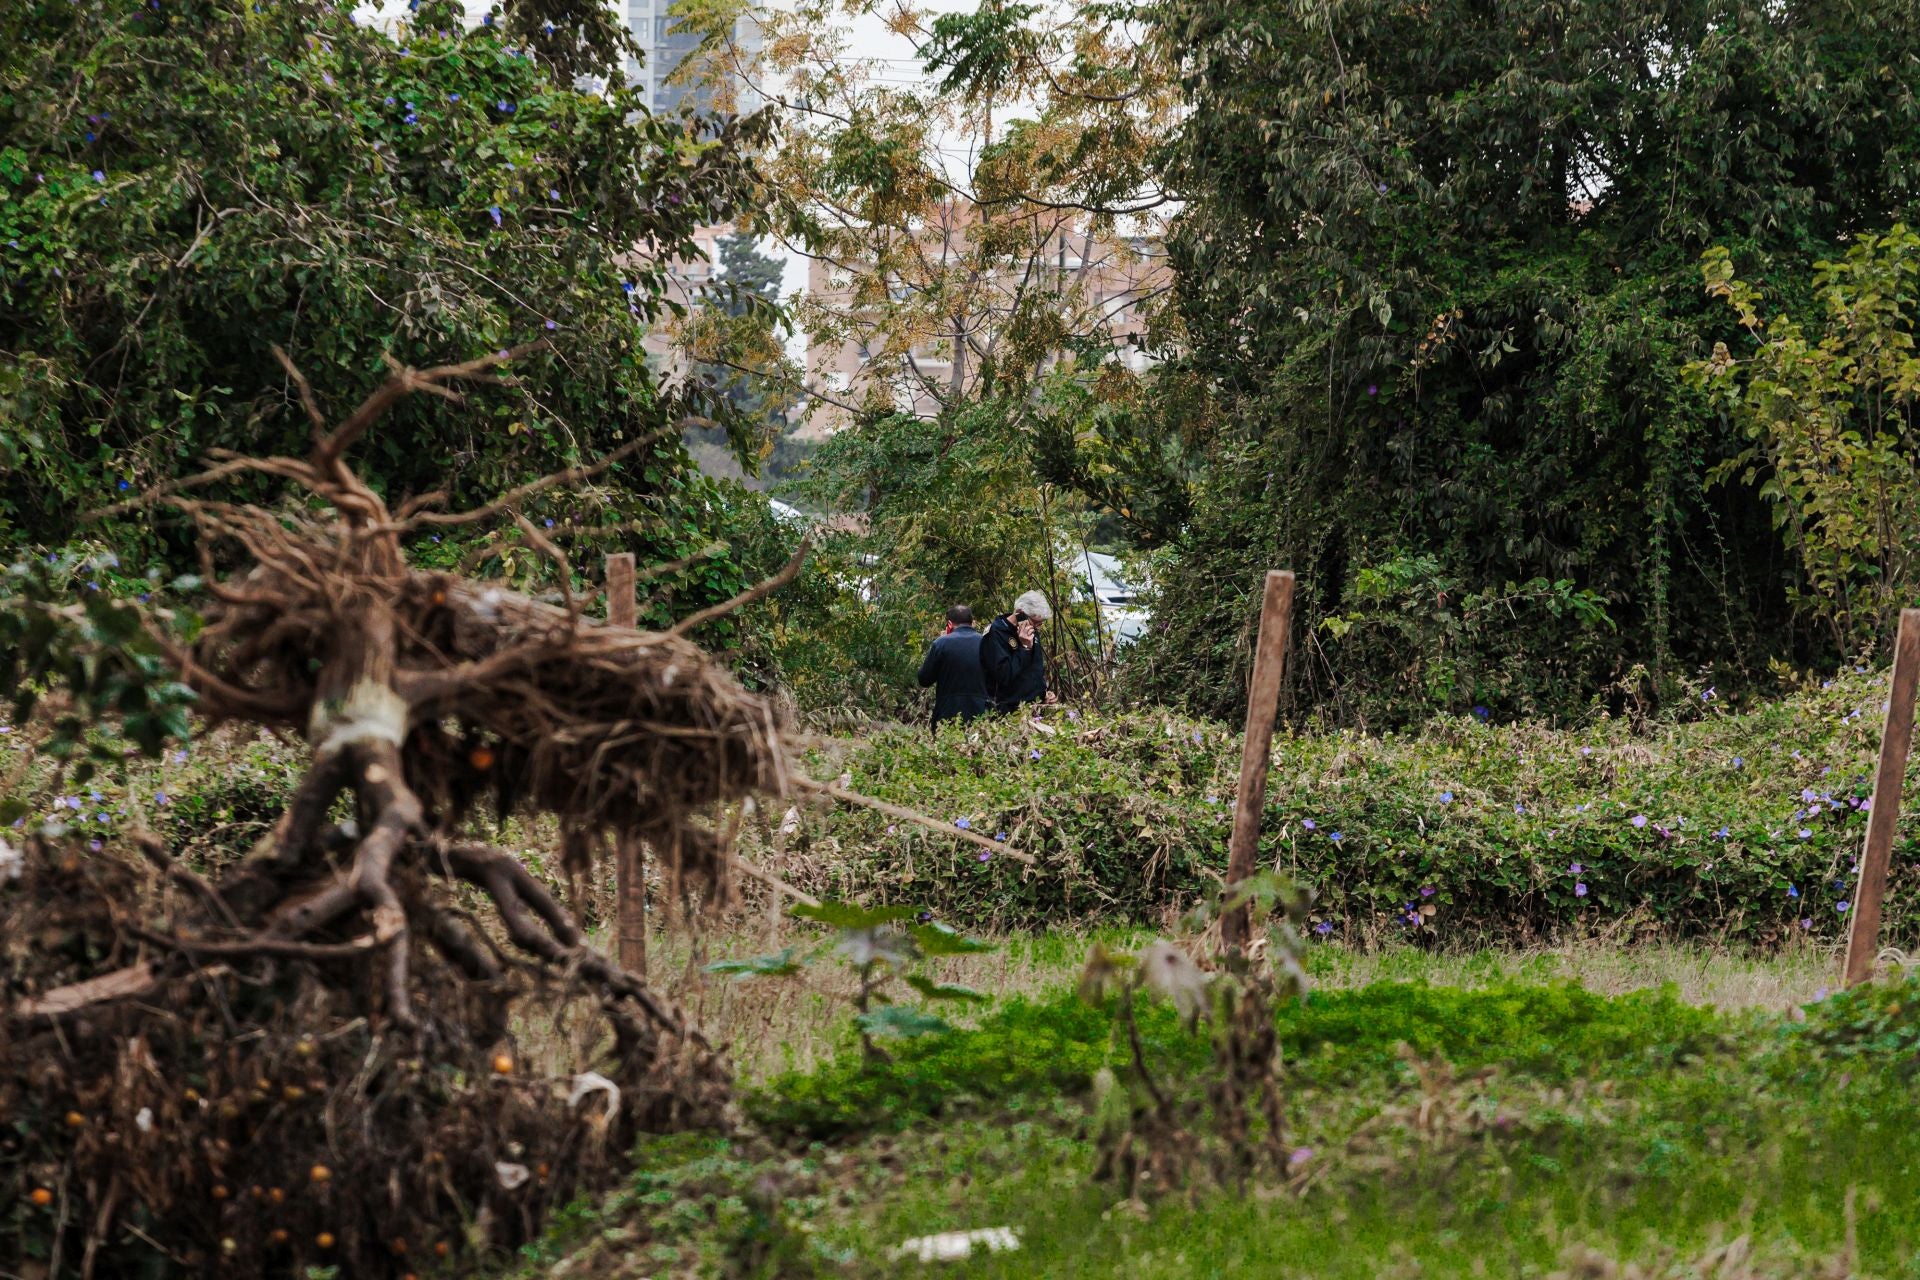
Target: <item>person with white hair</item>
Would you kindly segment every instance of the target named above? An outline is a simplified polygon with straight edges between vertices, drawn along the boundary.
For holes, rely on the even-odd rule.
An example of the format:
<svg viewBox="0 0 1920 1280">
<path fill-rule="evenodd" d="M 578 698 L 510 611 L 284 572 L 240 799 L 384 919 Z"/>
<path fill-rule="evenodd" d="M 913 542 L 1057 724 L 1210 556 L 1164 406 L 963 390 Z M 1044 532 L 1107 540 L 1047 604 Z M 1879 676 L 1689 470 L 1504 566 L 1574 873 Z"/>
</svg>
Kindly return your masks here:
<svg viewBox="0 0 1920 1280">
<path fill-rule="evenodd" d="M 1046 596 L 1036 589 L 1020 595 L 1010 613 L 994 618 L 980 646 L 980 660 L 988 694 L 997 712 L 1014 712 L 1027 703 L 1056 701 L 1055 695 L 1047 689 L 1046 659 L 1038 637 L 1040 625 L 1052 617 L 1053 610 Z"/>
</svg>

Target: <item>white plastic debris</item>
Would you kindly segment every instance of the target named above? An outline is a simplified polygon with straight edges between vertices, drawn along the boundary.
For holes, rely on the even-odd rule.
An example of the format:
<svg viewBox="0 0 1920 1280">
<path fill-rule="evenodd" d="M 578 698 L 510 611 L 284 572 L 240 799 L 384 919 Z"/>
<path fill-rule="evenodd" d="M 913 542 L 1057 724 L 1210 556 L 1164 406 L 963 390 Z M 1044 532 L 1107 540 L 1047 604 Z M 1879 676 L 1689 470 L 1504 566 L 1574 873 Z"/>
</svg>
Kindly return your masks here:
<svg viewBox="0 0 1920 1280">
<path fill-rule="evenodd" d="M 504 1162 L 496 1162 L 495 1169 L 500 1184 L 505 1190 L 512 1191 L 525 1184 L 531 1176 L 529 1169 L 524 1164 Z"/>
<path fill-rule="evenodd" d="M 24 863 L 24 854 L 10 845 L 6 840 L 0 838 L 0 880 L 16 880 L 22 875 Z"/>
<path fill-rule="evenodd" d="M 145 1133 L 150 1132 L 153 1126 L 153 1113 L 151 1107 L 142 1107 L 135 1117 L 135 1123 L 140 1132 Z"/>
<path fill-rule="evenodd" d="M 923 1262 L 964 1260 L 978 1249 L 987 1252 L 1009 1252 L 1019 1250 L 1020 1240 L 1011 1228 L 1002 1226 L 959 1232 L 949 1232 L 907 1240 L 894 1249 L 892 1255 L 895 1259 L 917 1260 Z"/>
<path fill-rule="evenodd" d="M 600 1073 L 588 1071 L 574 1077 L 568 1101 L 569 1107 L 578 1107 L 583 1100 L 595 1092 L 605 1092 L 608 1096 L 608 1114 L 617 1113 L 620 1102 L 620 1090 L 614 1082 Z"/>
</svg>

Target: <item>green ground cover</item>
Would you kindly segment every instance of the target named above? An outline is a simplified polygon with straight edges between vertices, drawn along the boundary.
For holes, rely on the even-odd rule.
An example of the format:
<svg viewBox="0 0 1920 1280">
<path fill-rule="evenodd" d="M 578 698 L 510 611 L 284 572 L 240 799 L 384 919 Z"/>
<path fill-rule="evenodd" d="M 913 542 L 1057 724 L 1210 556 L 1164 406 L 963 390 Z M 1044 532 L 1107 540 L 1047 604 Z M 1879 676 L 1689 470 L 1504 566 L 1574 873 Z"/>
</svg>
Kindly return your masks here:
<svg viewBox="0 0 1920 1280">
<path fill-rule="evenodd" d="M 1282 1014 L 1294 1159 L 1285 1176 L 1241 1188 L 1196 1187 L 1143 1205 L 1094 1180 L 1087 1098 L 1095 1072 L 1122 1060 L 1109 1015 L 1062 992 L 1008 1001 L 967 1030 L 907 1043 L 882 1067 L 849 1050 L 809 1071 L 777 1073 L 747 1091 L 751 1137 L 663 1139 L 643 1147 L 632 1184 L 603 1203 L 576 1205 L 523 1263 L 520 1275 L 898 1275 L 920 1266 L 890 1259 L 898 1242 L 938 1232 L 1010 1225 L 1023 1241 L 1018 1253 L 981 1256 L 939 1272 L 955 1276 L 1192 1277 L 1920 1275 L 1911 1225 L 1920 1220 L 1920 1131 L 1912 1124 L 1914 1047 L 1920 1043 L 1920 981 L 1893 981 L 1785 1013 L 1704 1009 L 1666 988 L 1605 997 L 1568 983 L 1530 984 L 1501 979 L 1473 990 L 1397 981 L 1318 993 Z M 1146 1019 L 1148 1055 L 1167 1077 L 1195 1088 L 1207 1056 L 1202 1042 L 1162 1009 Z M 1744 1238 L 1732 1258 L 1707 1255 Z"/>
</svg>

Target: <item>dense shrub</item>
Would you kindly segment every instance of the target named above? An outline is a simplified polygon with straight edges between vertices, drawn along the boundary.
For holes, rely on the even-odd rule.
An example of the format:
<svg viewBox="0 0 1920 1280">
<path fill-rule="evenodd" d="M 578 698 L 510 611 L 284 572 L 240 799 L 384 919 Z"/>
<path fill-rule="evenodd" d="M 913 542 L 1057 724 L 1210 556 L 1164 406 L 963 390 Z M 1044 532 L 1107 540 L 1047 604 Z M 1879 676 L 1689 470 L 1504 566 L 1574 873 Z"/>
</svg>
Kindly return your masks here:
<svg viewBox="0 0 1920 1280">
<path fill-rule="evenodd" d="M 1723 714 L 1709 689 L 1695 719 L 1635 733 L 1613 720 L 1569 732 L 1451 717 L 1409 736 L 1285 735 L 1277 739 L 1261 848 L 1261 862 L 1294 872 L 1316 888 L 1315 931 L 1358 940 L 1391 930 L 1444 941 L 1516 942 L 1629 921 L 1645 930 L 1762 942 L 1835 937 L 1844 923 L 1867 809 L 1885 678 L 1859 672 L 1743 715 Z M 927 904 L 966 928 L 1031 926 L 1083 919 L 1155 921 L 1215 883 L 1224 870 L 1240 736 L 1220 726 L 1158 714 L 1051 720 L 1044 731 L 1004 720 L 932 738 L 923 730 L 879 733 L 843 763 L 855 788 L 997 837 L 1040 859 L 1036 869 L 868 812 L 833 811 L 814 826 L 811 887 L 825 894 Z M 1896 873 L 1886 916 L 1889 942 L 1920 933 L 1920 896 L 1913 877 Z M 1894 863 L 1902 873 L 1920 862 L 1910 823 L 1903 823 Z"/>
</svg>

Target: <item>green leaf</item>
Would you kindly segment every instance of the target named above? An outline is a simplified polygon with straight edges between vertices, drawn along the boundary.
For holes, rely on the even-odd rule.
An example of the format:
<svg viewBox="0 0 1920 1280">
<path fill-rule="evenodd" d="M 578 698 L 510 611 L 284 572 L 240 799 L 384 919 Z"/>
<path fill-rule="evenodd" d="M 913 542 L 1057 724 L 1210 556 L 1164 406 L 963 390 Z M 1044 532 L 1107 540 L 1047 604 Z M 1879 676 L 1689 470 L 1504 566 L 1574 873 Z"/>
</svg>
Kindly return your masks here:
<svg viewBox="0 0 1920 1280">
<path fill-rule="evenodd" d="M 987 952 L 993 949 L 991 944 L 963 935 L 946 925 L 937 922 L 913 926 L 909 931 L 923 953 L 928 956 L 941 956 Z"/>
<path fill-rule="evenodd" d="M 853 904 L 828 901 L 818 905 L 798 904 L 792 908 L 792 915 L 842 929 L 870 929 L 881 925 L 912 919 L 918 912 L 911 906 L 867 908 Z"/>
<path fill-rule="evenodd" d="M 911 1038 L 950 1031 L 951 1027 L 944 1019 L 909 1007 L 890 1004 L 857 1016 L 854 1021 L 868 1035 L 881 1038 Z"/>
<path fill-rule="evenodd" d="M 789 946 L 778 953 L 738 960 L 720 960 L 707 965 L 706 971 L 710 973 L 735 975 L 736 980 L 754 977 L 788 976 L 797 972 L 803 967 L 806 958 L 797 956 L 797 947 Z"/>
<path fill-rule="evenodd" d="M 925 998 L 956 1000 L 984 1003 L 992 999 L 987 994 L 970 987 L 954 984 L 942 984 L 917 973 L 904 976 L 906 983 Z"/>
</svg>

